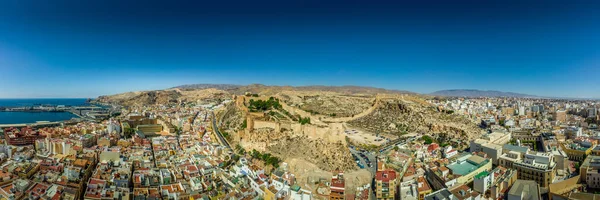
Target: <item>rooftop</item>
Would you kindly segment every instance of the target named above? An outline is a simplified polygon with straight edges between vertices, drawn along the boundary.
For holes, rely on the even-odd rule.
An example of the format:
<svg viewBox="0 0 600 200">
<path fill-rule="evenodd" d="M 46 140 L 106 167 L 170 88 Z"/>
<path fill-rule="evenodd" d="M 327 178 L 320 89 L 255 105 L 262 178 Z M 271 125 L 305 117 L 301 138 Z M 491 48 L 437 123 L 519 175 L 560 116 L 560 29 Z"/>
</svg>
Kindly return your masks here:
<svg viewBox="0 0 600 200">
<path fill-rule="evenodd" d="M 509 196 L 514 196 L 521 197 L 522 200 L 535 200 L 540 199 L 540 195 L 539 186 L 535 181 L 527 180 L 517 180 L 513 185 L 509 192 Z"/>
<path fill-rule="evenodd" d="M 378 181 L 389 182 L 391 180 L 395 180 L 396 178 L 396 172 L 394 170 L 386 169 L 388 170 L 381 171 L 377 171 L 376 176 L 376 180 Z"/>
<path fill-rule="evenodd" d="M 518 146 L 514 145 L 506 144 L 503 147 L 503 149 L 505 149 L 509 151 L 513 151 L 523 153 L 527 153 L 529 149 L 530 148 Z"/>
<path fill-rule="evenodd" d="M 488 171 L 484 171 L 480 173 L 475 176 L 475 179 L 480 179 L 486 177 L 490 174 Z"/>
<path fill-rule="evenodd" d="M 447 166 L 447 167 L 451 169 L 453 174 L 458 174 L 463 176 L 472 172 L 479 168 L 481 166 L 489 162 L 489 160 L 481 157 L 475 155 L 470 157 L 465 161 L 458 161 L 452 164 Z"/>
</svg>

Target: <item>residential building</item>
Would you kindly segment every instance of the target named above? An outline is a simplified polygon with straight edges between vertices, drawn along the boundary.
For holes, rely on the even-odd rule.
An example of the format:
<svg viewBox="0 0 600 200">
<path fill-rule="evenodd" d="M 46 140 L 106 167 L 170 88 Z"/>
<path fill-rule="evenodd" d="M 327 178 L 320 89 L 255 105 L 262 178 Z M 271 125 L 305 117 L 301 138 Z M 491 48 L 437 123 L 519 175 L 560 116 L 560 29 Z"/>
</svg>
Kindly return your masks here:
<svg viewBox="0 0 600 200">
<path fill-rule="evenodd" d="M 332 178 L 330 188 L 331 191 L 329 200 L 341 200 L 345 198 L 345 181 L 343 176 L 343 172 L 337 172 Z"/>
<path fill-rule="evenodd" d="M 487 171 L 483 171 L 475 176 L 473 184 L 473 189 L 478 192 L 480 193 L 484 193 L 493 185 L 494 179 L 494 173 L 491 173 Z"/>
<path fill-rule="evenodd" d="M 554 116 L 554 120 L 562 123 L 565 123 L 567 119 L 567 114 L 565 110 L 559 110 L 555 112 L 553 118 Z"/>
<path fill-rule="evenodd" d="M 424 200 L 453 200 L 455 199 L 453 193 L 450 192 L 447 188 L 443 188 L 443 189 L 438 190 L 426 196 L 425 196 Z"/>
<path fill-rule="evenodd" d="M 423 200 L 425 197 L 426 196 L 433 192 L 432 188 L 431 188 L 426 179 L 422 176 L 421 176 L 417 178 L 417 186 L 418 198 L 419 200 Z"/>
<path fill-rule="evenodd" d="M 528 180 L 532 180 L 536 182 L 543 187 L 547 187 L 553 182 L 556 172 L 556 163 L 553 154 L 549 153 L 542 153 L 538 152 L 534 154 L 526 154 L 522 160 L 518 160 L 513 163 L 513 168 L 517 170 L 519 179 Z"/>
<path fill-rule="evenodd" d="M 411 179 L 411 180 L 403 182 L 400 183 L 399 192 L 399 199 L 404 200 L 422 200 L 419 193 L 418 192 L 417 187 L 418 189 L 418 184 L 416 180 L 415 179 Z M 430 193 L 431 193 L 431 189 L 429 188 Z M 423 199 L 424 197 L 426 195 L 423 195 Z"/>
<path fill-rule="evenodd" d="M 591 154 L 593 149 L 594 149 L 595 145 L 591 145 L 587 147 L 578 143 L 573 142 L 570 142 L 566 143 L 560 143 L 560 145 L 561 149 L 565 152 L 571 161 L 583 161 L 587 156 Z"/>
<path fill-rule="evenodd" d="M 30 127 L 24 127 L 20 129 L 16 128 L 10 128 L 4 129 L 4 136 L 7 143 L 11 145 L 29 145 L 34 144 L 36 140 L 46 138 L 46 135 L 41 134 L 36 130 Z"/>
<path fill-rule="evenodd" d="M 592 156 L 592 155 L 587 157 L 580 167 L 580 169 L 581 181 L 586 183 L 589 188 L 600 188 L 600 156 Z"/>
<path fill-rule="evenodd" d="M 376 198 L 382 200 L 390 200 L 395 199 L 396 195 L 397 181 L 397 176 L 395 171 L 391 169 L 383 169 L 385 170 L 377 171 L 376 174 L 375 178 L 376 190 Z"/>
<path fill-rule="evenodd" d="M 517 179 L 517 171 L 513 169 L 508 169 L 500 166 L 496 168 L 490 173 L 494 174 L 494 180 L 493 184 L 490 188 L 490 197 L 494 199 L 504 199 L 505 190 L 506 191 L 512 186 Z"/>
<path fill-rule="evenodd" d="M 451 189 L 450 190 L 450 191 L 453 195 L 453 199 L 456 200 L 480 200 L 481 198 L 481 194 L 476 191 L 474 191 L 469 187 L 468 186 L 463 184 L 464 185 L 460 185 Z"/>
</svg>

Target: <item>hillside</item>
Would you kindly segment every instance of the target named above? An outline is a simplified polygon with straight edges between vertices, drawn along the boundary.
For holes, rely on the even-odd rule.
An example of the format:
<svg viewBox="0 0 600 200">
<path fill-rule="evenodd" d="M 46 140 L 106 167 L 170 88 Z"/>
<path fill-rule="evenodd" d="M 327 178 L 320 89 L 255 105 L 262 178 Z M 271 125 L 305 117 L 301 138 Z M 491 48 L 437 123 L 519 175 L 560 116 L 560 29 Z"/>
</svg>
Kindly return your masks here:
<svg viewBox="0 0 600 200">
<path fill-rule="evenodd" d="M 289 86 L 270 86 L 259 84 L 243 85 L 221 84 L 192 84 L 177 86 L 169 89 L 149 91 L 139 91 L 110 95 L 101 96 L 94 100 L 95 102 L 120 104 L 125 106 L 140 105 L 149 105 L 184 102 L 191 102 L 199 100 L 220 98 L 219 99 L 229 98 L 233 95 L 243 95 L 247 93 L 258 94 L 265 96 L 274 96 L 288 92 L 304 92 L 303 98 L 312 94 L 327 92 L 335 93 L 337 95 L 346 95 L 371 97 L 379 93 L 400 94 L 416 94 L 411 92 L 370 87 L 352 86 L 301 86 L 297 87 Z M 315 99 L 304 107 L 308 110 L 319 108 L 311 105 L 320 103 L 321 99 Z M 336 114 L 347 115 L 345 111 L 337 111 L 327 112 L 331 114 L 336 113 Z M 352 114 L 358 111 L 348 112 Z"/>
<path fill-rule="evenodd" d="M 230 94 L 222 90 L 211 88 L 206 89 L 194 89 L 190 90 L 172 89 L 165 90 L 145 91 L 130 92 L 113 95 L 101 96 L 94 100 L 94 102 L 108 103 L 117 104 L 125 106 L 136 106 L 153 105 L 184 102 L 195 102 L 199 100 L 212 100 L 229 98 Z"/>
<path fill-rule="evenodd" d="M 372 95 L 380 93 L 410 94 L 416 94 L 408 91 L 394 90 L 389 90 L 381 88 L 358 86 L 321 86 L 317 85 L 307 86 L 271 86 L 259 84 L 252 84 L 250 85 L 242 86 L 235 88 L 225 89 L 229 92 L 233 94 L 241 95 L 247 92 L 266 95 L 273 95 L 279 93 L 283 91 L 312 91 L 329 92 L 333 92 L 343 94 L 368 94 Z"/>
<path fill-rule="evenodd" d="M 488 90 L 486 91 L 482 90 L 460 89 L 455 89 L 453 90 L 443 90 L 430 93 L 430 95 L 439 96 L 463 97 L 509 97 L 530 98 L 534 98 L 538 96 L 532 95 L 517 93 Z"/>
<path fill-rule="evenodd" d="M 480 136 L 482 132 L 475 122 L 470 121 L 462 116 L 438 111 L 433 107 L 421 103 L 415 98 L 385 98 L 378 101 L 375 110 L 369 114 L 348 122 L 349 125 L 376 133 L 384 133 L 398 135 L 403 135 L 409 133 L 426 134 L 431 135 L 436 138 L 441 142 L 448 142 L 451 138 L 459 139 L 465 143 Z"/>
<path fill-rule="evenodd" d="M 212 88 L 222 90 L 228 90 L 237 88 L 242 87 L 241 85 L 225 84 L 188 84 L 186 85 L 182 85 L 174 87 L 172 89 L 176 88 L 189 90 L 192 89 L 207 89 Z"/>
</svg>

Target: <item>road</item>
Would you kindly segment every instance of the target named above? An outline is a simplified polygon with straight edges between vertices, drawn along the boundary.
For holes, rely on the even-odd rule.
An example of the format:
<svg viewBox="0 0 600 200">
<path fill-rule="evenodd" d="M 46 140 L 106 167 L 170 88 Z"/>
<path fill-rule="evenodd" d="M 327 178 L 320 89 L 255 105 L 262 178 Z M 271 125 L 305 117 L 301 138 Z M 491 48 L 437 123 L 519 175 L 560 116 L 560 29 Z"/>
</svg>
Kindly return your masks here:
<svg viewBox="0 0 600 200">
<path fill-rule="evenodd" d="M 368 151 L 363 153 L 371 163 L 371 167 L 368 166 L 366 160 L 361 156 L 360 155 L 361 152 L 354 149 L 350 148 L 350 152 L 358 158 L 360 162 L 365 168 L 366 169 L 372 173 L 372 175 L 375 175 L 376 171 L 377 164 L 376 161 L 376 155 Z"/>
<path fill-rule="evenodd" d="M 416 137 L 413 137 L 409 138 L 401 138 L 390 142 L 384 146 L 383 146 L 378 149 L 379 153 L 381 153 L 389 150 L 393 148 L 394 146 L 399 145 L 404 145 L 408 142 L 412 142 L 412 141 L 416 140 Z"/>
<path fill-rule="evenodd" d="M 198 116 L 200 113 L 201 112 L 197 112 L 194 116 L 192 120 L 191 127 L 192 131 L 195 131 L 195 126 L 196 120 Z"/>
<path fill-rule="evenodd" d="M 222 135 L 219 130 L 216 123 L 216 118 L 213 111 L 212 113 L 211 111 L 212 120 L 213 128 L 212 126 L 213 131 L 214 131 L 221 141 L 222 144 L 226 146 L 231 150 L 232 150 L 229 143 L 228 142 Z"/>
</svg>

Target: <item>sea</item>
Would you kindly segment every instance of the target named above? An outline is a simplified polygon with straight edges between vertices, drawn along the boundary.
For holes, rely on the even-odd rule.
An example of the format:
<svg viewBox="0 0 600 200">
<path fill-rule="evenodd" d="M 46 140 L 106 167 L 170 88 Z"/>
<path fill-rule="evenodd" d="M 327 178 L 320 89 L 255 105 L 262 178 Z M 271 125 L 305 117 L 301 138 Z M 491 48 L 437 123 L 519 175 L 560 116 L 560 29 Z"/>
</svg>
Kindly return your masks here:
<svg viewBox="0 0 600 200">
<path fill-rule="evenodd" d="M 11 124 L 34 123 L 38 121 L 52 121 L 50 122 L 69 120 L 73 118 L 77 118 L 77 116 L 72 114 L 68 112 L 8 112 L 0 111 L 0 124 Z M 85 98 L 42 98 L 38 99 L 0 99 L 0 107 L 27 107 L 43 105 L 47 105 L 56 106 L 60 105 L 69 106 L 80 106 L 87 105 Z"/>
</svg>

